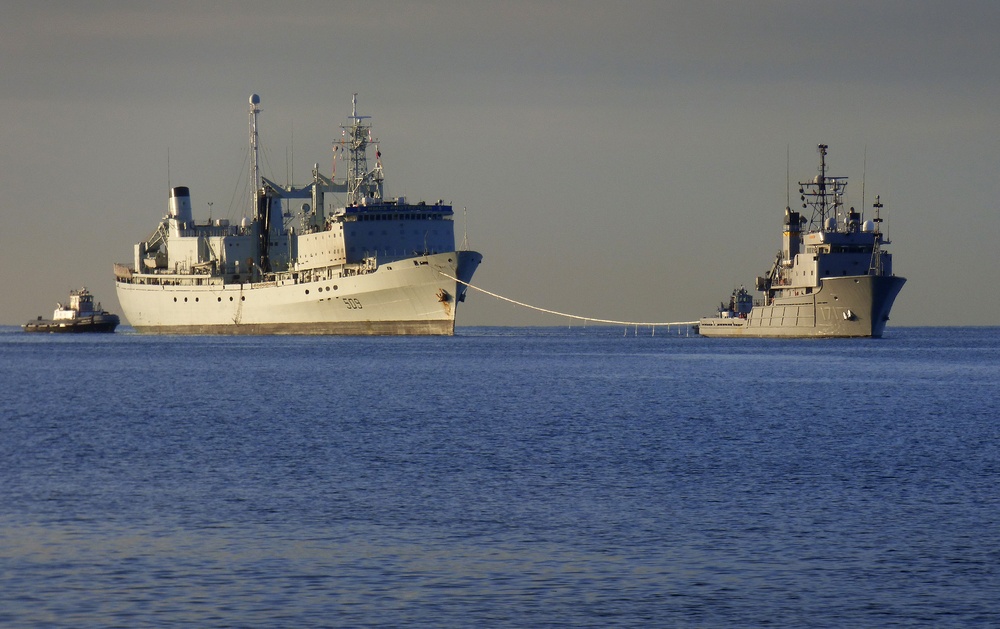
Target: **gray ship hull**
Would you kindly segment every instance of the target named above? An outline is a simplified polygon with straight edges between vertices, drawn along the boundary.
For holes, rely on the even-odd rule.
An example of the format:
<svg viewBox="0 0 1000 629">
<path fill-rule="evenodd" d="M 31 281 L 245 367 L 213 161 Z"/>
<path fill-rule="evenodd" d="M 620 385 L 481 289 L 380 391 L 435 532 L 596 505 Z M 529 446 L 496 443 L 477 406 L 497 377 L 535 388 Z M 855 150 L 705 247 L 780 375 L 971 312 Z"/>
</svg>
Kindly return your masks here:
<svg viewBox="0 0 1000 629">
<path fill-rule="evenodd" d="M 776 298 L 771 305 L 755 305 L 746 317 L 714 317 L 700 319 L 697 330 L 702 336 L 713 337 L 799 338 L 821 337 L 838 338 L 865 337 L 881 338 L 894 301 L 906 280 L 900 277 L 864 275 L 824 278 L 819 289 L 811 294 L 797 297 Z"/>
</svg>

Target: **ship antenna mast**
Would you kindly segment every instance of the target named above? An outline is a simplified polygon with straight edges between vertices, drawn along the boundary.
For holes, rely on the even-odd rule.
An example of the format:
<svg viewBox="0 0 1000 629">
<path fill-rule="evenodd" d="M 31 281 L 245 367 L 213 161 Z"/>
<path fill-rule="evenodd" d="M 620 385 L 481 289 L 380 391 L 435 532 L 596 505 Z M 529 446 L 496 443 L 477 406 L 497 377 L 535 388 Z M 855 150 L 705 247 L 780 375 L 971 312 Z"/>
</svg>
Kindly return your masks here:
<svg viewBox="0 0 1000 629">
<path fill-rule="evenodd" d="M 348 148 L 350 155 L 350 165 L 348 177 L 348 195 L 347 202 L 349 206 L 356 205 L 365 197 L 382 198 L 382 185 L 381 166 L 379 161 L 375 170 L 369 172 L 367 165 L 367 147 L 369 143 L 378 144 L 378 140 L 371 137 L 371 125 L 362 123 L 362 121 L 371 117 L 357 114 L 357 93 L 353 93 L 352 106 L 351 125 L 343 127 L 345 134 L 350 136 L 348 140 Z"/>
<path fill-rule="evenodd" d="M 845 177 L 828 177 L 825 158 L 827 154 L 828 145 L 820 144 L 817 148 L 821 158 L 819 173 L 812 181 L 799 182 L 799 191 L 803 209 L 812 208 L 812 216 L 810 220 L 810 231 L 816 231 L 837 230 L 836 223 L 832 222 L 828 225 L 828 218 L 839 218 L 839 211 L 842 205 L 847 183 Z"/>
<path fill-rule="evenodd" d="M 883 268 L 881 248 L 883 237 L 881 230 L 881 224 L 883 220 L 880 215 L 883 205 L 880 201 L 880 195 L 876 195 L 875 203 L 872 205 L 875 212 L 874 225 L 872 257 L 869 269 L 869 275 L 879 276 L 883 275 Z"/>
<path fill-rule="evenodd" d="M 825 158 L 827 154 L 828 145 L 822 144 L 817 146 L 821 157 L 820 172 L 818 183 L 818 191 L 820 202 L 820 222 L 821 226 L 825 226 L 826 212 L 826 169 Z"/>
<path fill-rule="evenodd" d="M 259 106 L 260 102 L 260 97 L 256 94 L 252 94 L 249 100 L 250 105 L 249 114 L 250 138 L 251 164 L 251 179 L 250 183 L 252 192 L 252 209 L 255 213 L 257 209 L 257 202 L 260 186 L 258 154 L 258 148 L 257 115 L 262 110 Z"/>
</svg>

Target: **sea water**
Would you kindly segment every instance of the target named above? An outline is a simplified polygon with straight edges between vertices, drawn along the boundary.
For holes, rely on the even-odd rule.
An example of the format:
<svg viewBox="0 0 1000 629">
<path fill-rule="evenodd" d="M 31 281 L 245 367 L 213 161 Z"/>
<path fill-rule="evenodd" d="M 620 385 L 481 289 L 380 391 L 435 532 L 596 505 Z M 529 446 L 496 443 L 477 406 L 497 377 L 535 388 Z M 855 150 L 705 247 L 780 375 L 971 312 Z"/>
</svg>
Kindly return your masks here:
<svg viewBox="0 0 1000 629">
<path fill-rule="evenodd" d="M 142 337 L 125 328 L 112 335 L 30 335 L 12 327 L 0 331 L 0 625 L 32 627 L 612 626 L 753 627 L 1000 626 L 1000 328 L 890 328 L 881 340 L 723 340 L 663 330 L 600 328 L 460 328 L 452 338 L 225 337 Z"/>
</svg>

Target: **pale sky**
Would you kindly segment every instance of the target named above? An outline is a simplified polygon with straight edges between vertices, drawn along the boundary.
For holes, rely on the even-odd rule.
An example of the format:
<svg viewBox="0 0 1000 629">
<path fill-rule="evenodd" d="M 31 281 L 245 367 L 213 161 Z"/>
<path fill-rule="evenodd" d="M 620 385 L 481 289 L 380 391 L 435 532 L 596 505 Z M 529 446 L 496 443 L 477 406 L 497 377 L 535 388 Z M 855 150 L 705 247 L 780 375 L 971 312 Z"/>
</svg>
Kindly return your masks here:
<svg viewBox="0 0 1000 629">
<path fill-rule="evenodd" d="M 266 153 L 265 174 L 278 181 L 308 181 L 313 162 L 329 173 L 331 148 L 358 92 L 360 113 L 370 115 L 381 144 L 387 195 L 454 203 L 457 238 L 485 255 L 473 283 L 516 300 L 583 316 L 634 321 L 681 321 L 710 314 L 732 289 L 766 272 L 779 248 L 789 173 L 793 184 L 817 174 L 816 144 L 828 143 L 830 174 L 849 176 L 848 204 L 866 210 L 882 195 L 896 273 L 909 279 L 893 308 L 891 325 L 1000 325 L 997 239 L 1000 234 L 1000 2 L 985 1 L 746 1 L 316 2 L 5 1 L 0 22 L 0 220 L 0 324 L 18 325 L 51 311 L 74 288 L 86 285 L 108 309 L 121 313 L 114 292 L 112 263 L 132 261 L 133 244 L 148 236 L 167 209 L 168 184 L 189 186 L 196 218 L 243 216 L 239 185 L 247 147 L 247 99 L 253 92 L 261 96 L 260 137 Z M 562 325 L 569 322 L 472 293 L 459 312 L 459 325 Z"/>
</svg>

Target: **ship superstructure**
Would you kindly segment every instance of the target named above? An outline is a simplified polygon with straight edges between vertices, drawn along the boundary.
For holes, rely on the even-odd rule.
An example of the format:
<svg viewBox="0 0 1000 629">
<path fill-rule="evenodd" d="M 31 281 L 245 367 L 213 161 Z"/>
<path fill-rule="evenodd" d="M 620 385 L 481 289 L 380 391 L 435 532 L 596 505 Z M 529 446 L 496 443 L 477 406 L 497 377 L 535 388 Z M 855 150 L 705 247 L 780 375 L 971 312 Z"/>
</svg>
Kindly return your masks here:
<svg viewBox="0 0 1000 629">
<path fill-rule="evenodd" d="M 251 201 L 249 213 L 236 225 L 225 219 L 195 221 L 188 187 L 171 187 L 167 214 L 149 237 L 135 245 L 133 264 L 115 264 L 117 294 L 124 314 L 137 331 L 149 333 L 234 334 L 453 334 L 457 304 L 465 299 L 466 286 L 483 257 L 477 252 L 455 249 L 453 206 L 442 201 L 409 203 L 404 197 L 384 198 L 382 158 L 367 117 L 358 114 L 356 93 L 351 116 L 333 150 L 350 161 L 345 180 L 324 176 L 314 164 L 310 183 L 300 186 L 278 184 L 259 174 L 258 120 L 261 98 L 251 95 L 249 112 Z M 375 161 L 369 169 L 368 151 L 374 145 Z"/>
<path fill-rule="evenodd" d="M 882 204 L 877 196 L 869 219 L 853 208 L 845 209 L 847 178 L 828 176 L 826 160 L 828 146 L 821 144 L 819 173 L 813 180 L 798 183 L 803 210 L 811 210 L 810 219 L 789 208 L 785 209 L 782 246 L 770 270 L 756 280 L 756 288 L 763 296 L 755 300 L 743 286 L 735 290 L 727 303 L 721 304 L 717 316 L 700 319 L 698 331 L 705 336 L 792 337 L 880 337 L 883 333 L 892 305 L 906 279 L 893 275 L 892 256 L 884 247 L 889 244 L 882 227 Z"/>
</svg>

